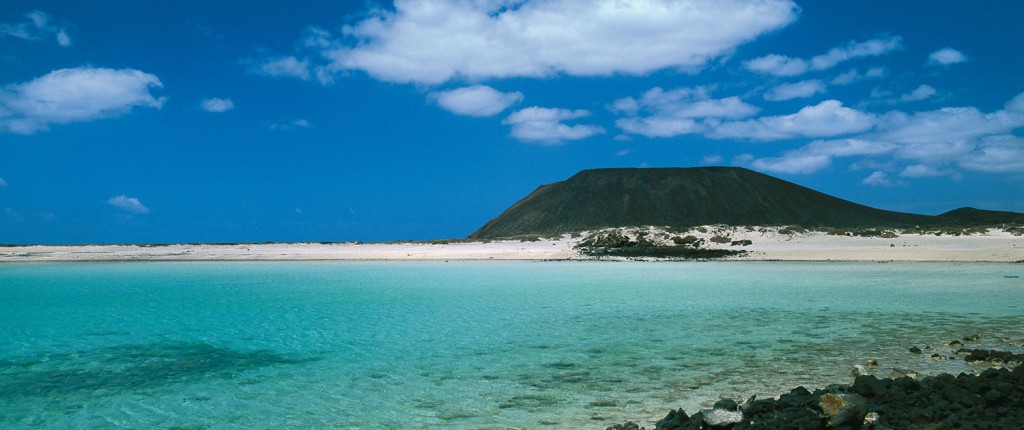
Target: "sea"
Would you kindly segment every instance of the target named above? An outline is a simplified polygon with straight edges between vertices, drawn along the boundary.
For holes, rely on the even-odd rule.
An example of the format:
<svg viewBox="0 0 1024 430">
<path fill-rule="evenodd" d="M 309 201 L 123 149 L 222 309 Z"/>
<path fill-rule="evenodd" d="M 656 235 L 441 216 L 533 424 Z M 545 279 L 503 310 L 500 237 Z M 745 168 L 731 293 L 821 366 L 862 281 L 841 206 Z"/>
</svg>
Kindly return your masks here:
<svg viewBox="0 0 1024 430">
<path fill-rule="evenodd" d="M 956 355 L 947 342 L 966 339 L 965 346 L 1021 352 L 1024 331 L 1024 264 L 708 262 L 582 262 L 153 262 L 0 264 L 0 429 L 585 429 L 632 421 L 651 427 L 671 409 L 682 407 L 691 414 L 721 398 L 772 397 L 801 385 L 811 389 L 853 381 L 852 366 L 875 360 L 869 371 L 887 378 L 894 369 L 929 374 L 977 371 Z"/>
</svg>

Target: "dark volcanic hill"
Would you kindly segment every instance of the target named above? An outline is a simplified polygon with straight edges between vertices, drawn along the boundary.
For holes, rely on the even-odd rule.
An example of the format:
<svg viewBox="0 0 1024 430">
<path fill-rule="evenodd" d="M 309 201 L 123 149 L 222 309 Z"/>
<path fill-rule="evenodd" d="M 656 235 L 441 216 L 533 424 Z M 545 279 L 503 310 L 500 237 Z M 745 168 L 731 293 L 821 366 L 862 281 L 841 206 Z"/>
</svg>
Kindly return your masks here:
<svg viewBox="0 0 1024 430">
<path fill-rule="evenodd" d="M 536 234 L 545 235 L 612 227 L 643 226 L 648 225 L 682 227 L 712 224 L 743 225 L 788 225 L 850 227 L 908 226 L 950 222 L 943 218 L 881 210 L 850 202 L 786 181 L 743 168 L 725 167 L 697 168 L 599 169 L 582 171 L 567 180 L 542 186 L 472 234 L 470 238 L 509 237 Z"/>
<path fill-rule="evenodd" d="M 1020 224 L 1024 224 L 1024 213 L 985 210 L 967 207 L 957 209 L 938 215 L 938 217 L 949 220 L 949 222 L 963 224 L 1002 224 L 1007 223 Z"/>
</svg>

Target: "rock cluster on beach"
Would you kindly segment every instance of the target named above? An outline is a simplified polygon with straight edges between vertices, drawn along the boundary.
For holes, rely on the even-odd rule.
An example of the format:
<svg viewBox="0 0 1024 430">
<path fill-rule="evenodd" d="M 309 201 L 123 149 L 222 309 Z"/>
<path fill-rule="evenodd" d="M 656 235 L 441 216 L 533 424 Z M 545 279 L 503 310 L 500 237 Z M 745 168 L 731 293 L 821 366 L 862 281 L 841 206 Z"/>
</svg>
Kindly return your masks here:
<svg viewBox="0 0 1024 430">
<path fill-rule="evenodd" d="M 753 397 L 741 403 L 725 399 L 716 402 L 712 408 L 689 415 L 681 409 L 671 411 L 656 424 L 655 430 L 688 430 L 709 429 L 732 430 L 759 429 L 848 429 L 881 430 L 912 429 L 1009 429 L 1024 428 L 1024 366 L 1018 366 L 1013 370 L 1006 368 L 991 368 L 979 374 L 940 375 L 919 379 L 909 376 L 879 379 L 875 376 L 855 370 L 856 378 L 852 385 L 834 385 L 811 392 L 803 387 L 798 387 L 774 399 L 759 399 Z M 1020 364 L 1024 356 L 1003 351 L 974 349 L 960 351 L 967 361 L 984 361 L 995 364 Z M 606 430 L 645 430 L 637 424 L 630 422 L 611 426 Z"/>
</svg>

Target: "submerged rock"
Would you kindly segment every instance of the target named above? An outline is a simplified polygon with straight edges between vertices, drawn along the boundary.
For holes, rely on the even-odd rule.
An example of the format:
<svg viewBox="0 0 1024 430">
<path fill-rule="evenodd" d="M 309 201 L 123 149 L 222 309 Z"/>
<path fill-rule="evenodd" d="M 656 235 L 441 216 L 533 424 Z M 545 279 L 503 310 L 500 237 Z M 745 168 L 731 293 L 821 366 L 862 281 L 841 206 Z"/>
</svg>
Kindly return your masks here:
<svg viewBox="0 0 1024 430">
<path fill-rule="evenodd" d="M 893 368 L 891 372 L 891 378 L 903 378 L 918 379 L 918 374 L 916 371 L 898 368 Z"/>
</svg>

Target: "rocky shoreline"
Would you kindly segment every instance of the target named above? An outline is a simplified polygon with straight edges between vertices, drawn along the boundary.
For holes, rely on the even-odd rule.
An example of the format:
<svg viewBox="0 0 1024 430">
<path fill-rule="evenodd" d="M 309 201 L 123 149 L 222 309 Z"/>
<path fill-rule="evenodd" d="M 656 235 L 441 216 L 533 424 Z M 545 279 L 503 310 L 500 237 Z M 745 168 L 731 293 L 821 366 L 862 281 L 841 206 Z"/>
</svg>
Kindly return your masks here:
<svg viewBox="0 0 1024 430">
<path fill-rule="evenodd" d="M 850 385 L 835 385 L 811 391 L 801 386 L 773 399 L 750 398 L 740 402 L 728 399 L 719 400 L 713 407 L 689 415 L 682 409 L 672 411 L 656 423 L 654 430 L 698 430 L 799 429 L 803 430 L 834 429 L 890 430 L 909 429 L 932 430 L 959 429 L 1014 429 L 1024 427 L 1024 365 L 1024 355 L 1005 351 L 977 349 L 961 349 L 956 352 L 969 362 L 985 362 L 994 366 L 978 374 L 943 374 L 918 379 L 913 372 L 888 378 L 879 378 L 866 372 L 866 367 L 858 365 L 854 367 L 855 381 Z M 647 430 L 632 422 L 609 426 L 606 430 Z M 921 353 L 915 348 L 911 348 L 910 353 Z"/>
</svg>

